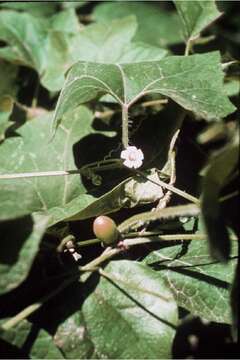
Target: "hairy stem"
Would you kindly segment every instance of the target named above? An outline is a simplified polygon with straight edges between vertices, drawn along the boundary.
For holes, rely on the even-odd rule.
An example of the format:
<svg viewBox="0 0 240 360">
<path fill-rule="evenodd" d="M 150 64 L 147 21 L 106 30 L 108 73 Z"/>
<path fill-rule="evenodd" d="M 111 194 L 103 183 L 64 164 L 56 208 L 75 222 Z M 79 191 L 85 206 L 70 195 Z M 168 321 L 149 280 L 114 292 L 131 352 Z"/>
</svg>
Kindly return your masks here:
<svg viewBox="0 0 240 360">
<path fill-rule="evenodd" d="M 118 226 L 118 230 L 122 233 L 122 232 L 126 232 L 135 225 L 139 224 L 137 223 L 143 224 L 146 222 L 164 219 L 175 218 L 181 216 L 198 216 L 200 212 L 200 208 L 194 204 L 190 204 L 186 205 L 183 205 L 165 208 L 153 211 L 141 213 L 133 216 L 123 222 Z"/>
</svg>

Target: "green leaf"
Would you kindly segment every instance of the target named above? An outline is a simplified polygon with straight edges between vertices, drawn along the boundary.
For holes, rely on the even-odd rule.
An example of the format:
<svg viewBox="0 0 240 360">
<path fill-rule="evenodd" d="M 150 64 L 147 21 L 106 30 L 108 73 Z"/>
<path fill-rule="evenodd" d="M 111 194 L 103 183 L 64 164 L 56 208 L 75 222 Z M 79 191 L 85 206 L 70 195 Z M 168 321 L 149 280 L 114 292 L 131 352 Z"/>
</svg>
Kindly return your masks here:
<svg viewBox="0 0 240 360">
<path fill-rule="evenodd" d="M 27 2 L 8 2 L 0 4 L 0 8 L 10 9 L 18 11 L 22 11 L 27 12 L 36 17 L 40 17 L 38 16 L 44 17 L 49 16 L 54 14 L 56 10 L 57 4 L 46 2 L 38 2 L 40 3 L 29 1 L 25 1 Z"/>
<path fill-rule="evenodd" d="M 54 336 L 54 343 L 61 351 L 67 359 L 88 359 L 93 358 L 94 346 L 92 342 L 90 341 L 85 322 L 82 312 L 78 311 L 68 318 L 58 327 L 56 332 Z"/>
<path fill-rule="evenodd" d="M 129 107 L 144 95 L 151 93 L 159 93 L 169 97 L 186 109 L 194 112 L 199 116 L 208 120 L 217 119 L 233 112 L 235 108 L 230 102 L 224 93 L 223 88 L 223 75 L 220 65 L 220 57 L 218 52 L 214 52 L 198 55 L 186 56 L 174 56 L 165 58 L 159 61 L 151 62 L 144 62 L 120 65 L 118 64 L 100 64 L 81 61 L 73 65 L 69 72 L 57 104 L 54 122 L 54 129 L 56 129 L 61 120 L 61 117 L 68 111 L 83 103 L 106 94 L 110 94 L 122 106 L 124 105 Z"/>
<path fill-rule="evenodd" d="M 36 326 L 25 320 L 14 327 L 6 331 L 0 331 L 0 337 L 4 340 L 17 347 L 22 350 L 33 359 L 63 359 L 62 353 L 58 349 L 54 344 L 52 338 L 45 330 L 41 329 Z"/>
<path fill-rule="evenodd" d="M 231 324 L 231 316 L 229 304 L 229 290 L 237 260 L 237 242 L 233 241 L 233 245 L 232 257 L 226 265 L 213 260 L 209 253 L 208 242 L 203 240 L 192 240 L 191 242 L 165 247 L 159 250 L 151 252 L 143 261 L 156 270 L 160 277 L 165 280 L 173 292 L 178 305 L 188 310 L 194 315 L 199 316 L 211 321 L 227 323 Z"/>
<path fill-rule="evenodd" d="M 79 22 L 74 9 L 69 8 L 56 14 L 50 18 L 50 20 L 51 26 L 50 31 L 57 31 L 61 32 L 65 34 L 73 34 L 77 33 L 80 29 L 81 28 L 81 24 Z"/>
<path fill-rule="evenodd" d="M 24 280 L 28 273 L 32 264 L 34 258 L 38 250 L 39 244 L 47 227 L 49 218 L 45 216 L 34 215 L 32 218 L 30 217 L 23 218 L 18 220 L 5 222 L 0 224 L 1 231 L 0 254 L 0 293 L 9 291 L 16 287 Z"/>
<path fill-rule="evenodd" d="M 227 96 L 231 97 L 234 96 L 238 96 L 238 95 L 240 91 L 240 79 L 234 79 L 234 78 L 224 83 L 224 90 L 227 95 Z"/>
<path fill-rule="evenodd" d="M 177 308 L 171 293 L 155 272 L 141 264 L 130 261 L 113 261 L 103 270 L 107 274 L 107 278 L 102 278 L 93 293 L 90 294 L 84 303 L 82 309 L 87 331 L 92 342 L 95 348 L 96 357 L 133 359 L 140 358 L 154 359 L 169 358 L 171 354 L 171 348 L 177 322 Z"/>
<path fill-rule="evenodd" d="M 13 99 L 9 96 L 8 95 L 6 96 L 0 97 L 0 142 L 4 139 L 5 135 L 5 131 L 11 126 L 11 122 L 9 122 L 9 118 L 12 112 L 13 104 Z"/>
<path fill-rule="evenodd" d="M 144 61 L 159 60 L 167 54 L 166 50 L 157 47 L 142 43 L 131 43 L 137 29 L 137 24 L 135 16 L 129 16 L 106 23 L 96 23 L 84 28 L 73 41 L 73 49 L 76 45 L 80 46 L 77 52 L 76 60 L 110 63 L 120 63 L 138 61 Z"/>
<path fill-rule="evenodd" d="M 218 18 L 221 14 L 216 7 L 215 0 L 196 0 L 192 1 L 174 0 L 175 5 L 182 23 L 184 35 L 187 40 L 191 40 L 198 37 L 203 30 Z"/>
<path fill-rule="evenodd" d="M 64 75 L 68 68 L 76 61 L 81 60 L 107 62 L 127 62 L 147 60 L 158 60 L 165 56 L 167 51 L 154 46 L 142 43 L 130 43 L 137 29 L 137 25 L 135 17 L 129 17 L 106 24 L 93 24 L 82 29 L 74 10 L 70 8 L 56 14 L 50 18 L 46 19 L 42 17 L 35 17 L 27 13 L 20 13 L 9 10 L 0 11 L 0 39 L 6 42 L 8 46 L 0 49 L 0 57 L 12 62 L 31 67 L 35 69 L 40 75 L 43 86 L 52 91 L 60 90 L 64 81 Z M 17 32 L 15 27 L 17 22 Z"/>
<path fill-rule="evenodd" d="M 213 156 L 210 160 L 203 179 L 202 196 L 201 202 L 203 218 L 209 238 L 210 245 L 210 249 L 212 256 L 219 260 L 227 260 L 230 252 L 230 241 L 226 226 L 226 222 L 224 218 L 219 200 L 220 192 L 227 183 L 230 176 L 237 167 L 239 160 L 239 135 L 237 131 L 234 138 L 220 151 Z"/>
<path fill-rule="evenodd" d="M 1 146 L 0 159 L 0 174 L 63 170 L 74 170 L 76 167 L 72 149 L 73 145 L 87 135 L 100 133 L 104 134 L 95 130 L 92 126 L 93 117 L 91 112 L 84 107 L 80 107 L 70 115 L 72 122 L 65 118 L 54 140 L 50 142 L 50 130 L 52 122 L 52 115 L 51 113 L 38 117 L 27 123 L 18 130 L 20 136 L 8 138 Z M 37 211 L 49 214 L 53 211 L 58 210 L 59 216 L 63 217 L 66 213 L 66 207 L 74 198 L 78 211 L 94 200 L 94 196 L 88 195 L 79 175 L 73 175 L 69 176 L 53 176 L 4 180 L 0 180 L 1 184 L 0 191 L 0 220 L 12 219 Z M 59 221 L 56 217 L 50 223 Z M 105 134 L 114 135 L 110 132 Z"/>
<path fill-rule="evenodd" d="M 135 17 L 127 17 L 120 20 L 113 21 L 106 24 L 94 24 L 83 28 L 80 32 L 75 31 L 75 35 L 70 38 L 64 37 L 62 32 L 54 32 L 49 34 L 48 39 L 48 55 L 49 61 L 48 66 L 42 80 L 44 86 L 51 90 L 58 90 L 63 86 L 64 74 L 69 67 L 75 62 L 79 60 L 108 63 L 118 63 L 148 60 L 158 60 L 162 58 L 167 54 L 166 50 L 162 49 L 142 43 L 131 43 L 132 39 L 137 29 L 137 25 Z M 65 20 L 65 28 L 67 24 Z"/>
<path fill-rule="evenodd" d="M 62 7 L 65 8 L 79 8 L 87 4 L 89 2 L 84 0 L 82 1 L 66 1 L 62 3 L 61 4 Z"/>
<path fill-rule="evenodd" d="M 18 75 L 18 70 L 17 66 L 8 63 L 0 60 L 1 73 L 0 76 L 0 97 L 8 95 L 14 97 L 15 97 L 18 88 L 16 83 L 17 73 Z"/>
<path fill-rule="evenodd" d="M 232 322 L 232 334 L 235 342 L 236 341 L 237 343 L 238 337 L 238 333 L 239 315 L 239 311 L 238 307 L 239 303 L 238 299 L 239 289 L 239 280 L 238 276 L 240 267 L 238 262 L 237 266 L 236 266 L 234 278 L 232 285 L 231 292 L 231 302 Z"/>
<path fill-rule="evenodd" d="M 133 40 L 144 42 L 151 45 L 158 46 L 165 46 L 182 42 L 182 38 L 180 32 L 180 23 L 177 14 L 174 12 L 170 12 L 163 9 L 159 3 L 145 2 L 136 2 L 113 2 L 103 3 L 99 5 L 94 9 L 93 14 L 94 18 L 99 22 L 107 22 L 111 19 L 120 18 L 131 15 L 136 15 L 139 26 L 136 34 Z"/>
<path fill-rule="evenodd" d="M 44 58 L 43 49 L 45 45 L 46 33 L 45 29 L 47 22 L 42 19 L 38 19 L 27 13 L 19 13 L 9 10 L 4 10 L 0 12 L 0 39 L 6 42 L 7 46 L 0 48 L 0 58 L 3 58 L 8 61 L 38 69 L 41 74 L 44 68 Z"/>
<path fill-rule="evenodd" d="M 0 57 L 8 61 L 33 68 L 38 72 L 42 80 L 44 86 L 48 86 L 50 90 L 59 90 L 64 80 L 64 73 L 72 64 L 75 60 L 72 55 L 69 49 L 71 40 L 74 34 L 80 30 L 80 26 L 76 15 L 73 9 L 68 9 L 57 14 L 47 19 L 41 16 L 35 17 L 27 12 L 21 13 L 9 10 L 4 10 L 0 12 L 0 39 L 6 42 L 7 46 L 0 48 Z M 49 83 L 45 84 L 45 77 L 50 77 L 49 72 L 52 74 L 54 84 Z"/>
</svg>

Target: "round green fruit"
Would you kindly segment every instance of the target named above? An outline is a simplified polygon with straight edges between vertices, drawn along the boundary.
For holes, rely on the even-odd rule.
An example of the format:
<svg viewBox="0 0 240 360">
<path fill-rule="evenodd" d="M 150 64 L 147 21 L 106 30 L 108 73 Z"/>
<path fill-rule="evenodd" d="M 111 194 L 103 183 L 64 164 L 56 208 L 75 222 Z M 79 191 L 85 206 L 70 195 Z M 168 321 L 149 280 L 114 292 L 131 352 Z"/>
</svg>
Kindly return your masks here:
<svg viewBox="0 0 240 360">
<path fill-rule="evenodd" d="M 119 235 L 120 235 L 118 230 L 116 224 L 110 217 L 101 215 L 94 220 L 93 227 L 93 231 L 97 238 L 107 245 L 110 245 L 114 243 L 119 239 Z"/>
</svg>

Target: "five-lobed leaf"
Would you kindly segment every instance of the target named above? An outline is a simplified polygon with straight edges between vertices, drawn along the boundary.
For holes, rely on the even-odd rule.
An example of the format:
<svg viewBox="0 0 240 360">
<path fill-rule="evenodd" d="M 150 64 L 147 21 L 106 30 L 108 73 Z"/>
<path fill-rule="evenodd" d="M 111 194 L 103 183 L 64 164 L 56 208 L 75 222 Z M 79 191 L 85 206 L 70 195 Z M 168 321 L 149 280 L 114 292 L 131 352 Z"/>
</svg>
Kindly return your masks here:
<svg viewBox="0 0 240 360">
<path fill-rule="evenodd" d="M 215 120 L 225 116 L 234 111 L 235 108 L 228 99 L 224 93 L 223 88 L 223 75 L 220 65 L 220 57 L 218 52 L 214 52 L 198 55 L 193 55 L 188 57 L 182 56 L 174 56 L 165 58 L 159 61 L 149 62 L 143 62 L 127 64 L 104 64 L 80 61 L 73 65 L 69 72 L 57 104 L 54 121 L 54 131 L 60 122 L 63 115 L 68 111 L 80 105 L 105 94 L 109 94 L 122 106 L 130 106 L 143 96 L 150 93 L 159 93 L 169 97 L 186 109 L 194 112 L 199 116 L 208 120 Z"/>
</svg>

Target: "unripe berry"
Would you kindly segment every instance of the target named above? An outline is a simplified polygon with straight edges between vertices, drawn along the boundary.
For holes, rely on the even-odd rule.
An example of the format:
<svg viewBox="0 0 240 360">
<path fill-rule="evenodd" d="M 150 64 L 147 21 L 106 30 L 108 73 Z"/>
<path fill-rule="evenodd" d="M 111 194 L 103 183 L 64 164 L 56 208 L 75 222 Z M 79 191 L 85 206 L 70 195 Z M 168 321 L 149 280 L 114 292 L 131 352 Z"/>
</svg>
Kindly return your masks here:
<svg viewBox="0 0 240 360">
<path fill-rule="evenodd" d="M 116 224 L 110 217 L 101 215 L 94 220 L 93 227 L 93 231 L 97 238 L 103 242 L 104 244 L 109 245 L 114 243 L 119 239 L 120 235 L 118 230 Z"/>
</svg>

